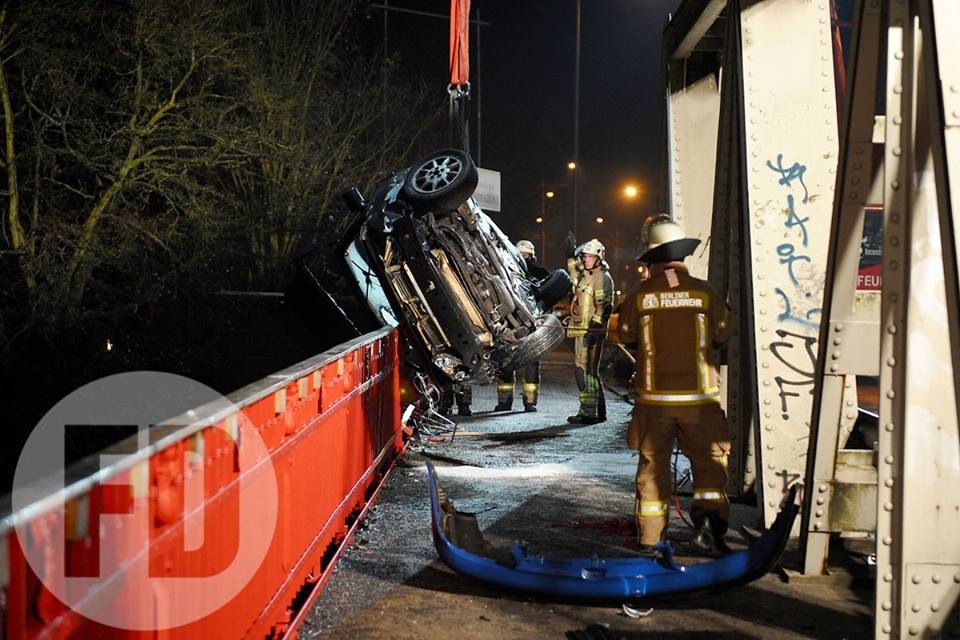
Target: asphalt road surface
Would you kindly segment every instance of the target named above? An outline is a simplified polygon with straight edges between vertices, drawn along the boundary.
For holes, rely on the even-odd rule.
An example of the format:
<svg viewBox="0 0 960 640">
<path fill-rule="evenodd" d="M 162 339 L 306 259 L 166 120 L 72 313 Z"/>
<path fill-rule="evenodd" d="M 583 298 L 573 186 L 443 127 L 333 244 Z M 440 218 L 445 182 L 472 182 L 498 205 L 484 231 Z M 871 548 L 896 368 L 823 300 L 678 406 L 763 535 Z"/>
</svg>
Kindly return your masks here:
<svg viewBox="0 0 960 640">
<path fill-rule="evenodd" d="M 566 344 L 543 362 L 541 396 L 538 413 L 524 413 L 518 393 L 512 413 L 491 413 L 496 401 L 495 386 L 474 387 L 473 417 L 458 418 L 455 438 L 446 433 L 410 451 L 398 464 L 303 626 L 299 637 L 354 640 L 590 638 L 600 640 L 647 638 L 814 639 L 871 638 L 872 590 L 852 590 L 844 580 L 786 581 L 776 572 L 743 587 L 682 600 L 652 603 L 649 616 L 629 618 L 617 604 L 592 605 L 506 592 L 453 572 L 439 559 L 432 543 L 425 462 L 432 459 L 444 489 L 459 511 L 476 513 L 485 538 L 497 548 L 508 549 L 515 540 L 527 540 L 532 551 L 571 556 L 631 556 L 629 525 L 633 507 L 633 482 L 637 459 L 624 444 L 631 406 L 626 400 L 627 382 L 614 376 L 614 366 L 606 369 L 608 421 L 597 425 L 569 425 L 565 419 L 578 409 L 570 346 Z M 754 506 L 734 504 L 731 516 L 730 546 L 741 549 L 746 543 L 736 531 L 741 525 L 760 526 L 761 513 Z M 673 508 L 669 533 L 681 550 L 692 532 Z M 689 505 L 689 484 L 678 488 L 684 515 Z M 796 548 L 788 548 L 783 564 L 797 564 Z M 680 478 L 686 473 L 685 460 L 677 460 Z"/>
</svg>

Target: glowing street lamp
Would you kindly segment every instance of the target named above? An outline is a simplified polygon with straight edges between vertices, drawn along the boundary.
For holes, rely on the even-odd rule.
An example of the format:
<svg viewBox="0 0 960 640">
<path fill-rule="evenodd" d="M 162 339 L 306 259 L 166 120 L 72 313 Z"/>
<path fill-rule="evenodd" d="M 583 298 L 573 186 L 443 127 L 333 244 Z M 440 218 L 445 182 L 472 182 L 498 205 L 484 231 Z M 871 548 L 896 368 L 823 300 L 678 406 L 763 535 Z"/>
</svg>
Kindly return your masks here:
<svg viewBox="0 0 960 640">
<path fill-rule="evenodd" d="M 628 184 L 623 188 L 623 192 L 626 197 L 632 199 L 638 196 L 639 192 L 639 188 L 633 184 Z"/>
<path fill-rule="evenodd" d="M 535 222 L 539 225 L 540 247 L 540 256 L 539 258 L 541 262 L 546 260 L 545 256 L 546 252 L 545 235 L 545 229 L 544 220 L 543 216 L 539 216 L 535 218 Z"/>
<path fill-rule="evenodd" d="M 573 170 L 575 170 L 577 166 L 576 163 L 577 162 L 571 161 L 567 164 L 568 169 Z"/>
<path fill-rule="evenodd" d="M 603 224 L 604 222 L 604 218 L 602 217 L 598 217 L 597 216 L 596 221 L 599 224 Z"/>
</svg>

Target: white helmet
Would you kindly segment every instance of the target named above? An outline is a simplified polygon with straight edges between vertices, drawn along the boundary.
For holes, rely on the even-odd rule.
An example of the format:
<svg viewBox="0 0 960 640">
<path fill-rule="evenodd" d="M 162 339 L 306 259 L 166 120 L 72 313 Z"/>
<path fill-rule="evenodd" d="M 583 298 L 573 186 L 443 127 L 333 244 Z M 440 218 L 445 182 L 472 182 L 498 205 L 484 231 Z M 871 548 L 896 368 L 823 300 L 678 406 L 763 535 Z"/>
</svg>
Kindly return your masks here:
<svg viewBox="0 0 960 640">
<path fill-rule="evenodd" d="M 536 258 L 535 247 L 531 241 L 523 239 L 525 240 L 520 240 L 516 243 L 516 247 L 521 254 L 528 253 L 532 257 Z"/>
<path fill-rule="evenodd" d="M 585 255 L 597 255 L 603 261 L 605 257 L 605 247 L 600 241 L 595 238 L 584 243 L 577 248 L 575 252 L 576 256 Z"/>
<path fill-rule="evenodd" d="M 693 253 L 700 240 L 687 237 L 682 227 L 672 220 L 667 214 L 662 213 L 651 217 L 644 221 L 641 231 L 641 239 L 647 248 L 637 260 L 648 263 L 667 262 L 681 260 Z"/>
</svg>

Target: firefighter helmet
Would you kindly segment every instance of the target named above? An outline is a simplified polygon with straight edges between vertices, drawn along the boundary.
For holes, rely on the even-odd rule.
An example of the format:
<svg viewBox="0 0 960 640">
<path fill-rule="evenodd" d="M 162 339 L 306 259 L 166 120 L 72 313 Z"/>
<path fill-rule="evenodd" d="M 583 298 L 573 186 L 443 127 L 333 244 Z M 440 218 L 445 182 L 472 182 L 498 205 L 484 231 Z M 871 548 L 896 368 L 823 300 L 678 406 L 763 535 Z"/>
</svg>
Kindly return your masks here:
<svg viewBox="0 0 960 640">
<path fill-rule="evenodd" d="M 532 257 L 536 258 L 535 247 L 531 241 L 523 239 L 525 240 L 520 240 L 516 243 L 516 247 L 521 254 L 528 254 Z"/>
<path fill-rule="evenodd" d="M 666 214 L 661 213 L 651 217 L 646 220 L 641 230 L 641 236 L 646 248 L 638 260 L 647 263 L 669 262 L 682 260 L 693 253 L 700 240 L 687 237 L 682 227 L 675 222 Z"/>
<path fill-rule="evenodd" d="M 596 255 L 600 260 L 604 260 L 605 254 L 605 247 L 600 241 L 595 238 L 584 243 L 577 248 L 575 253 L 578 257 L 582 255 Z"/>
</svg>

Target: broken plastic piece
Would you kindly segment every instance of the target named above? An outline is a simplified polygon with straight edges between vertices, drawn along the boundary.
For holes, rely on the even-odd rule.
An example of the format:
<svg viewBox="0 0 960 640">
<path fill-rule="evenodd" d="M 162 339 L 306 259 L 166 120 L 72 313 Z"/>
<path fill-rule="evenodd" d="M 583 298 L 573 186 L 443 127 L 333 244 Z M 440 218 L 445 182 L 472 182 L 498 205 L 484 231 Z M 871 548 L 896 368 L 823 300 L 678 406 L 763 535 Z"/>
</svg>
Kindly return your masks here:
<svg viewBox="0 0 960 640">
<path fill-rule="evenodd" d="M 625 615 L 631 618 L 640 618 L 649 616 L 653 612 L 653 608 L 642 610 L 632 608 L 625 604 L 622 605 L 622 610 Z"/>
<path fill-rule="evenodd" d="M 746 583 L 767 573 L 774 565 L 783 550 L 799 508 L 796 502 L 797 486 L 791 487 L 779 515 L 771 527 L 747 549 L 715 560 L 689 565 L 677 564 L 670 543 L 657 544 L 658 557 L 592 558 L 561 558 L 529 553 L 526 543 L 516 542 L 510 555 L 497 553 L 483 537 L 474 515 L 458 512 L 440 490 L 433 465 L 427 462 L 432 512 L 432 528 L 436 550 L 445 563 L 456 571 L 502 587 L 539 594 L 597 600 L 636 601 L 650 596 L 677 595 L 700 590 Z"/>
</svg>

